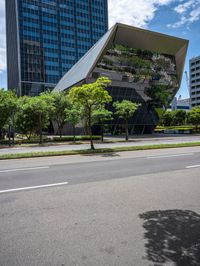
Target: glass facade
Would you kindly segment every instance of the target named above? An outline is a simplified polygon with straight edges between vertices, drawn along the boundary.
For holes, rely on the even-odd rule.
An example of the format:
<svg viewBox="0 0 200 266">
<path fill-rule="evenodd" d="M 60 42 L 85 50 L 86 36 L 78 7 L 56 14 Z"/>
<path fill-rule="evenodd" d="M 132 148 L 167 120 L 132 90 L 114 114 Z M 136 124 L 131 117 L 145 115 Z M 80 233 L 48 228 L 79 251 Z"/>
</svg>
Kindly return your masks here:
<svg viewBox="0 0 200 266">
<path fill-rule="evenodd" d="M 62 76 L 97 42 L 108 29 L 107 0 L 29 0 L 16 0 L 16 13 L 18 23 L 17 27 L 18 33 L 18 50 L 19 70 L 19 83 L 17 86 L 21 95 L 37 95 L 41 92 L 48 89 L 53 89 Z M 12 19 L 7 15 L 7 20 Z M 8 70 L 8 80 L 9 78 L 9 68 Z M 8 9 L 9 4 L 6 5 Z"/>
</svg>

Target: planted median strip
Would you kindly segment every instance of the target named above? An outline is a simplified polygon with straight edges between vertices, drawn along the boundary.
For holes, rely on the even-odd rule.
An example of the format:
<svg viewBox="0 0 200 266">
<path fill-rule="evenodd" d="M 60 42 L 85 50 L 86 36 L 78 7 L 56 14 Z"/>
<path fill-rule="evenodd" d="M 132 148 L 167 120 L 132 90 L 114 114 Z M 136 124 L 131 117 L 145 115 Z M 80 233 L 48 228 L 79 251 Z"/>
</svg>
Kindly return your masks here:
<svg viewBox="0 0 200 266">
<path fill-rule="evenodd" d="M 74 150 L 68 151 L 59 151 L 39 152 L 21 153 L 17 154 L 8 154 L 0 155 L 0 160 L 11 159 L 29 158 L 40 157 L 60 156 L 71 155 L 78 155 L 93 154 L 110 153 L 128 151 L 146 150 L 155 149 L 173 148 L 190 147 L 200 146 L 200 142 L 191 142 L 193 143 L 189 143 L 169 144 L 147 145 L 143 146 L 135 146 L 123 147 L 107 148 L 91 150 L 90 149 L 84 150 L 80 150 L 72 151 Z"/>
</svg>

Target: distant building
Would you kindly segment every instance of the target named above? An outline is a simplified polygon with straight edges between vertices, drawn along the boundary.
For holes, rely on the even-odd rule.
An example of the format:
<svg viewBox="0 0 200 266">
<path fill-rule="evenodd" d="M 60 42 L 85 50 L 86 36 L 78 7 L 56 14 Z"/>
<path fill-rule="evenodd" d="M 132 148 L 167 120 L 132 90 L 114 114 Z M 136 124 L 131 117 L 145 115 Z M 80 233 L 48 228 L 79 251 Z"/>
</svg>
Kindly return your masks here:
<svg viewBox="0 0 200 266">
<path fill-rule="evenodd" d="M 107 88 L 114 101 L 121 101 L 125 99 L 139 103 L 141 105 L 129 121 L 129 133 L 151 133 L 159 122 L 160 117 L 167 108 L 179 89 L 182 77 L 185 60 L 188 44 L 187 40 L 174 37 L 118 23 L 108 31 L 89 51 L 68 73 L 64 75 L 54 90 L 59 91 L 68 90 L 75 85 L 94 82 L 98 77 L 103 76 L 109 77 L 112 81 L 111 85 Z M 110 132 L 114 134 L 124 131 L 125 127 L 123 119 L 115 117 L 109 124 Z M 108 107 L 112 110 L 112 106 Z"/>
<path fill-rule="evenodd" d="M 189 111 L 191 109 L 190 104 L 190 98 L 185 99 L 181 99 L 180 96 L 177 100 L 177 96 L 176 98 L 175 96 L 170 106 L 169 110 L 182 110 Z"/>
<path fill-rule="evenodd" d="M 7 49 L 8 89 L 17 89 L 18 95 L 37 95 L 41 92 L 48 89 L 53 89 L 59 80 L 100 38 L 108 29 L 108 19 L 107 0 L 50 0 L 6 0 L 6 17 Z"/>
<path fill-rule="evenodd" d="M 193 58 L 190 61 L 190 89 L 191 103 L 191 107 L 199 106 L 200 104 L 200 56 Z"/>
</svg>

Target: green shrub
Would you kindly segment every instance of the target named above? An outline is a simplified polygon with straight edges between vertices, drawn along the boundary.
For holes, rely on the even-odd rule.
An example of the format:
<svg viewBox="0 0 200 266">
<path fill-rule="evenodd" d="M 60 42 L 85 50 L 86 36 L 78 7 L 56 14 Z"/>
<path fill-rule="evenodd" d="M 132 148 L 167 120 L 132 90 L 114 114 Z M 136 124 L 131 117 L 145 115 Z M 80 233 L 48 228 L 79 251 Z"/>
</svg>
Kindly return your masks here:
<svg viewBox="0 0 200 266">
<path fill-rule="evenodd" d="M 24 144 L 35 144 L 39 143 L 39 138 L 36 138 L 32 139 L 28 140 L 30 139 L 24 139 L 16 140 L 15 138 L 15 144 L 19 144 L 17 145 Z M 9 144 L 9 140 L 7 139 L 5 140 L 0 140 L 0 144 L 3 145 L 7 145 Z M 43 142 L 51 142 L 51 139 L 46 137 L 44 139 L 43 137 Z M 11 141 L 12 143 L 12 140 Z"/>
<path fill-rule="evenodd" d="M 66 136 L 62 137 L 56 137 L 50 138 L 44 137 L 43 139 L 43 143 L 48 143 L 48 142 L 52 143 L 57 142 L 63 142 L 72 141 L 74 140 L 73 136 Z M 15 144 L 19 145 L 22 144 L 38 144 L 39 142 L 39 138 L 34 138 L 29 140 L 27 139 L 15 140 Z M 90 140 L 90 137 L 88 136 L 76 136 L 76 141 L 86 141 Z M 0 145 L 8 145 L 9 143 L 10 142 L 6 139 L 7 140 L 0 140 Z M 102 138 L 99 136 L 93 136 L 93 140 L 99 140 Z"/>
<path fill-rule="evenodd" d="M 63 138 L 57 137 L 53 137 L 53 142 L 68 141 L 72 141 L 74 140 L 73 136 L 68 136 L 64 137 L 61 137 Z M 78 141 L 85 141 L 90 140 L 90 136 L 76 136 L 75 140 L 76 139 Z M 99 140 L 102 138 L 99 136 L 93 136 L 93 140 Z"/>
</svg>

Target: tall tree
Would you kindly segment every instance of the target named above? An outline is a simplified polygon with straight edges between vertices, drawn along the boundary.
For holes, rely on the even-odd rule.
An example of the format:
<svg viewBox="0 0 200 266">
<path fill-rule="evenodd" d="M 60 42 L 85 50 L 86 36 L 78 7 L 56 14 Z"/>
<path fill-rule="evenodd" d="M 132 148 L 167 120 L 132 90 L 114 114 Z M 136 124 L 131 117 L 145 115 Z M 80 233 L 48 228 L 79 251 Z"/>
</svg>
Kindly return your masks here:
<svg viewBox="0 0 200 266">
<path fill-rule="evenodd" d="M 128 100 L 123 100 L 122 102 L 118 102 L 118 101 L 113 104 L 116 110 L 115 114 L 121 118 L 123 118 L 125 122 L 126 137 L 125 135 L 126 142 L 129 138 L 128 125 L 129 118 L 130 119 L 138 108 L 139 106 L 140 105 L 136 103 Z"/>
<path fill-rule="evenodd" d="M 188 116 L 187 118 L 188 122 L 195 126 L 196 126 L 196 132 L 198 128 L 198 127 L 200 124 L 200 108 L 199 106 L 194 108 L 190 111 L 189 112 L 187 116 Z"/>
<path fill-rule="evenodd" d="M 171 111 L 167 111 L 162 115 L 161 120 L 161 122 L 163 126 L 171 126 L 173 118 L 172 117 L 172 112 Z"/>
<path fill-rule="evenodd" d="M 9 131 L 9 145 L 10 143 L 10 130 L 12 125 L 13 131 L 13 136 L 14 136 L 14 119 L 16 112 L 18 104 L 18 99 L 15 93 L 9 90 L 10 91 L 6 91 L 2 89 L 0 89 L 0 139 L 3 138 L 3 128 L 7 125 L 8 125 Z M 14 141 L 14 137 L 13 137 L 13 141 Z"/>
<path fill-rule="evenodd" d="M 55 122 L 57 126 L 57 132 L 60 136 L 60 139 L 62 135 L 62 131 L 65 124 L 65 109 L 68 108 L 69 104 L 68 97 L 67 99 L 67 94 L 64 92 L 46 92 L 42 94 L 41 95 L 41 96 L 47 103 L 50 109 L 51 117 L 52 122 Z"/>
<path fill-rule="evenodd" d="M 108 110 L 103 107 L 93 111 L 92 116 L 93 123 L 99 125 L 101 128 L 101 140 L 103 143 L 104 139 L 104 131 L 105 123 L 108 121 L 112 120 L 112 114 L 113 114 L 112 112 Z"/>
<path fill-rule="evenodd" d="M 107 103 L 109 103 L 112 99 L 112 98 L 106 89 L 106 87 L 110 84 L 111 80 L 105 77 L 102 77 L 98 79 L 97 78 L 96 82 L 89 84 L 85 84 L 79 87 L 75 87 L 70 90 L 69 95 L 70 100 L 72 103 L 76 103 L 81 105 L 84 111 L 84 115 L 87 122 L 89 128 L 90 140 L 91 149 L 95 149 L 94 148 L 92 133 L 92 112 L 97 109 L 101 106 L 103 106 Z"/>
<path fill-rule="evenodd" d="M 76 137 L 76 125 L 80 122 L 83 112 L 82 106 L 80 106 L 80 105 L 76 103 L 72 104 L 73 103 L 69 104 L 68 108 L 65 109 L 65 122 L 67 122 L 71 124 L 73 128 L 73 137 L 75 143 Z"/>
<path fill-rule="evenodd" d="M 19 131 L 27 136 L 29 140 L 31 136 L 35 134 L 39 136 L 40 141 L 38 142 L 42 143 L 42 130 L 47 128 L 49 124 L 50 112 L 50 111 L 49 107 L 44 99 L 40 96 L 33 97 L 29 97 L 25 96 L 25 97 L 20 98 L 19 110 L 17 115 L 16 122 Z"/>
<path fill-rule="evenodd" d="M 172 111 L 172 125 L 177 126 L 184 125 L 186 121 L 186 111 L 184 110 L 176 110 Z"/>
</svg>

